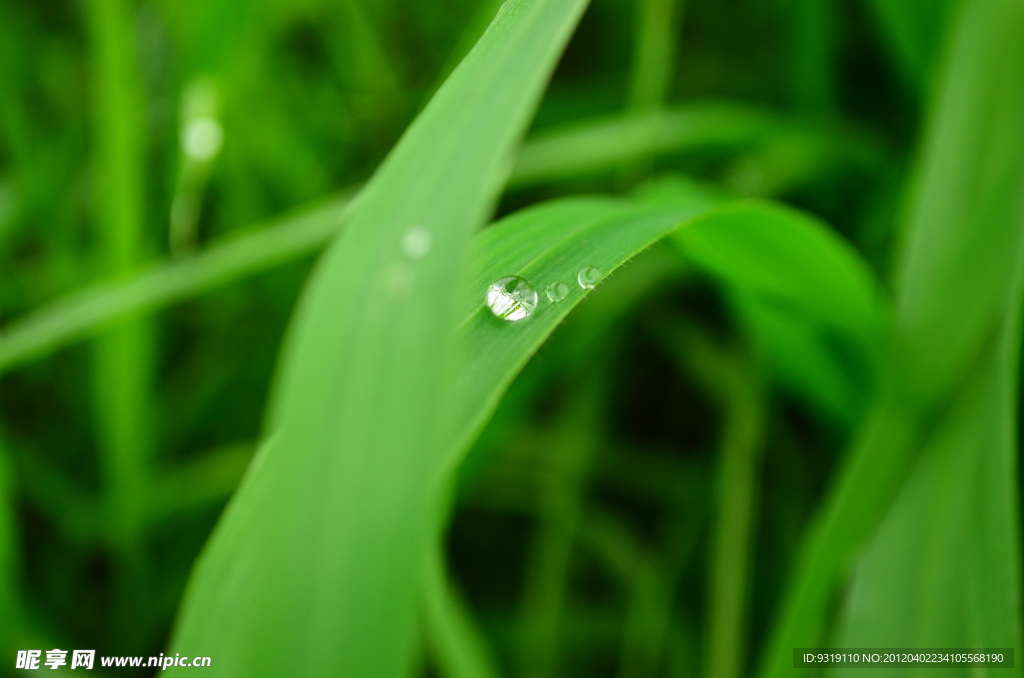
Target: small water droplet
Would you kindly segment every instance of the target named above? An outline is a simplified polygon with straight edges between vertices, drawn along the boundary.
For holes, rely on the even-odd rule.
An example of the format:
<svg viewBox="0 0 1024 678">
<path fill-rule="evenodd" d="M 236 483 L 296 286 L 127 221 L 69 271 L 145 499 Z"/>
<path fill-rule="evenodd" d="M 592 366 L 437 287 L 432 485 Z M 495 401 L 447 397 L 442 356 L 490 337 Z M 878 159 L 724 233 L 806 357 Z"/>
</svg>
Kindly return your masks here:
<svg viewBox="0 0 1024 678">
<path fill-rule="evenodd" d="M 198 162 L 207 162 L 213 159 L 220 151 L 223 140 L 223 131 L 221 125 L 217 119 L 207 116 L 202 116 L 189 121 L 182 132 L 182 147 L 185 153 L 192 159 Z"/>
<path fill-rule="evenodd" d="M 546 289 L 546 295 L 551 302 L 559 302 L 567 298 L 570 291 L 569 286 L 560 281 L 554 281 Z"/>
<path fill-rule="evenodd" d="M 530 316 L 536 308 L 538 301 L 538 294 L 532 285 L 523 278 L 516 276 L 507 276 L 496 281 L 489 286 L 486 293 L 486 304 L 496 317 L 509 321 L 516 321 L 524 319 Z"/>
<path fill-rule="evenodd" d="M 415 227 L 404 234 L 401 241 L 401 251 L 408 257 L 412 259 L 420 259 L 428 254 L 432 246 L 432 238 L 429 232 L 425 228 L 419 227 Z"/>
<path fill-rule="evenodd" d="M 601 272 L 597 267 L 589 266 L 580 270 L 577 277 L 578 284 L 584 289 L 593 289 L 603 276 Z"/>
</svg>

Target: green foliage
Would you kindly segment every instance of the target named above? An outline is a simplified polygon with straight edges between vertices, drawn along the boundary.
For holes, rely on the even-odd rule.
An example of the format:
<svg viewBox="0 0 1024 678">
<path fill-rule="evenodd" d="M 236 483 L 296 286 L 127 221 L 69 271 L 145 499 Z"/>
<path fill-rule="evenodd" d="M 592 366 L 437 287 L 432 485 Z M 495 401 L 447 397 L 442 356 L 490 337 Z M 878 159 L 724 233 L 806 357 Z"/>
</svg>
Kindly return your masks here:
<svg viewBox="0 0 1024 678">
<path fill-rule="evenodd" d="M 1019 524 L 1011 446 L 1015 425 L 1016 393 L 1005 382 L 1016 374 L 1020 296 L 1021 227 L 1024 205 L 1017 187 L 1024 178 L 1021 155 L 1005 151 L 1024 142 L 1024 91 L 1019 87 L 1024 10 L 1017 2 L 968 2 L 955 30 L 950 59 L 921 154 L 899 279 L 895 331 L 886 383 L 813 534 L 769 659 L 769 675 L 788 674 L 791 648 L 813 646 L 823 638 L 824 617 L 836 584 L 883 517 L 887 519 L 865 556 L 851 596 L 849 642 L 885 637 L 908 645 L 1015 647 L 1021 639 L 1019 612 L 1007 613 L 1020 599 L 1020 555 Z M 901 593 L 884 612 L 867 602 L 897 590 Z M 919 561 L 912 545 L 917 539 L 932 555 Z M 935 509 L 930 498 L 942 497 L 943 509 Z M 986 555 L 993 550 L 1001 555 L 992 561 Z"/>
<path fill-rule="evenodd" d="M 1018 0 L 828 2 L 816 0 L 558 0 L 155 2 L 92 0 L 73 6 L 0 1 L 0 620 L 3 663 L 23 648 L 96 647 L 99 654 L 211 656 L 215 675 L 442 676 L 446 678 L 791 675 L 794 646 L 1013 647 L 1022 652 L 1018 411 L 1024 164 L 1024 5 Z M 484 301 L 490 283 L 513 274 L 531 283 L 540 300 L 524 320 L 496 318 Z"/>
<path fill-rule="evenodd" d="M 454 295 L 464 243 L 483 220 L 502 179 L 503 161 L 524 126 L 543 84 L 584 5 L 580 2 L 510 2 L 410 128 L 360 195 L 350 221 L 314 271 L 286 345 L 271 432 L 201 559 L 186 598 L 175 643 L 178 648 L 206 647 L 202 654 L 217 655 L 223 675 L 281 675 L 292 665 L 289 648 L 306 647 L 300 671 L 312 674 L 405 675 L 413 664 L 416 587 L 431 538 L 432 497 L 436 490 L 438 445 L 443 445 L 449 389 Z M 425 239 L 424 251 L 409 254 L 409 235 Z M 306 550 L 310 558 L 293 557 Z"/>
</svg>

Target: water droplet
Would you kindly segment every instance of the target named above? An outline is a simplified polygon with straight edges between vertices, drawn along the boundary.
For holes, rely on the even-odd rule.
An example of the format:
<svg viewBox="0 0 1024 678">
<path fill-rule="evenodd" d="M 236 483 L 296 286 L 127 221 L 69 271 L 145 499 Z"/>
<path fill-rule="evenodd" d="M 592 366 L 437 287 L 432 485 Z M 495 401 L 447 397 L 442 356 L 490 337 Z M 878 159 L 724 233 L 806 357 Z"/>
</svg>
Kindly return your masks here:
<svg viewBox="0 0 1024 678">
<path fill-rule="evenodd" d="M 388 293 L 393 297 L 401 299 L 406 297 L 411 293 L 413 285 L 413 276 L 411 271 L 407 265 L 399 264 L 392 264 L 387 271 L 385 284 Z"/>
<path fill-rule="evenodd" d="M 603 276 L 601 272 L 597 267 L 589 266 L 580 270 L 577 277 L 578 284 L 584 289 L 593 289 Z"/>
<path fill-rule="evenodd" d="M 217 119 L 206 116 L 202 116 L 189 121 L 183 130 L 181 140 L 183 151 L 192 159 L 199 162 L 206 162 L 211 160 L 219 153 L 223 140 L 223 130 Z"/>
<path fill-rule="evenodd" d="M 523 278 L 516 276 L 507 276 L 496 281 L 489 286 L 486 293 L 486 304 L 496 317 L 509 321 L 517 321 L 529 317 L 538 305 L 538 294 L 532 285 Z"/>
<path fill-rule="evenodd" d="M 432 246 L 432 238 L 429 232 L 425 228 L 419 227 L 415 227 L 404 234 L 401 241 L 401 249 L 404 254 L 411 259 L 420 259 L 428 254 Z"/>
<path fill-rule="evenodd" d="M 570 291 L 569 286 L 560 281 L 554 281 L 546 289 L 546 295 L 551 302 L 559 302 L 567 298 Z"/>
</svg>

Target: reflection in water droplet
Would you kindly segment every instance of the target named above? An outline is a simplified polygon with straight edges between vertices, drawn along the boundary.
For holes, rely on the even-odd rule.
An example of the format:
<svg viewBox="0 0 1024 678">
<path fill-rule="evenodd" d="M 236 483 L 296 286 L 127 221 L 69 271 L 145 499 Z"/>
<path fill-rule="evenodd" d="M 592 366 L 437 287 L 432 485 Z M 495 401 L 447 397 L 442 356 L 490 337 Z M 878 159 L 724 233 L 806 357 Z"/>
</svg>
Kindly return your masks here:
<svg viewBox="0 0 1024 678">
<path fill-rule="evenodd" d="M 546 295 L 551 302 L 559 302 L 567 298 L 570 291 L 570 288 L 564 283 L 560 281 L 554 281 L 546 289 Z"/>
<path fill-rule="evenodd" d="M 429 232 L 425 229 L 421 227 L 415 227 L 404 234 L 401 241 L 401 248 L 403 253 L 408 257 L 412 259 L 421 259 L 429 253 L 432 245 L 432 238 Z"/>
<path fill-rule="evenodd" d="M 529 317 L 536 308 L 538 301 L 538 294 L 532 285 L 524 279 L 517 276 L 507 276 L 496 281 L 489 286 L 486 293 L 486 304 L 496 317 L 509 321 L 517 321 Z"/>
<path fill-rule="evenodd" d="M 592 266 L 588 266 L 580 270 L 577 277 L 577 281 L 581 288 L 588 289 L 593 289 L 597 283 L 601 280 L 602 274 L 598 268 Z"/>
</svg>

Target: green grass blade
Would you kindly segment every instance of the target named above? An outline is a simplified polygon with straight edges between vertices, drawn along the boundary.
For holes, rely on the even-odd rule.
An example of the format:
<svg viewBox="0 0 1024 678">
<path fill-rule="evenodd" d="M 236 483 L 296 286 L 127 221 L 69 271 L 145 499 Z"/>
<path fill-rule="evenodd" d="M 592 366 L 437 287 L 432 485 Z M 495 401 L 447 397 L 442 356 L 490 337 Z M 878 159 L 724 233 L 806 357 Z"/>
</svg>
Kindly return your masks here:
<svg viewBox="0 0 1024 678">
<path fill-rule="evenodd" d="M 721 209 L 712 224 L 698 220 L 691 228 L 680 230 L 671 241 L 685 256 L 722 283 L 742 325 L 762 349 L 773 377 L 786 387 L 795 390 L 835 420 L 851 424 L 865 406 L 875 384 L 889 322 L 888 301 L 869 267 L 849 244 L 816 219 L 787 207 L 752 200 Z"/>
<path fill-rule="evenodd" d="M 837 90 L 837 68 L 839 64 L 839 6 L 829 0 L 796 0 L 794 11 L 795 24 L 793 28 L 791 64 L 795 102 L 804 115 L 821 117 L 834 113 L 840 94 Z"/>
<path fill-rule="evenodd" d="M 100 338 L 93 349 L 93 385 L 97 434 L 101 455 L 108 530 L 113 549 L 116 572 L 113 625 L 132 648 L 142 642 L 137 610 L 131 591 L 137 590 L 145 567 L 144 542 L 145 501 L 153 443 L 150 391 L 154 362 L 153 329 L 144 322 L 127 321 Z M 119 276 L 132 269 L 144 255 L 144 227 L 145 119 L 129 4 L 120 0 L 108 0 L 86 4 L 93 61 L 93 136 L 96 184 L 95 219 L 100 270 L 106 275 Z"/>
<path fill-rule="evenodd" d="M 443 555 L 438 548 L 426 566 L 425 582 L 423 586 L 424 634 L 429 653 L 442 678 L 501 678 L 486 644 L 475 625 L 468 608 L 446 573 Z"/>
<path fill-rule="evenodd" d="M 736 291 L 801 315 L 820 326 L 848 336 L 861 337 L 869 344 L 878 341 L 883 321 L 879 314 L 881 292 L 868 266 L 849 244 L 816 219 L 794 209 L 766 202 L 749 201 L 723 209 L 712 224 L 697 224 L 678 233 L 675 240 L 686 256 L 715 276 L 727 282 Z"/>
<path fill-rule="evenodd" d="M 529 186 L 537 183 L 595 174 L 639 160 L 687 148 L 723 146 L 747 146 L 763 138 L 775 128 L 776 121 L 768 112 L 748 106 L 716 103 L 690 104 L 677 109 L 658 109 L 569 124 L 560 128 L 539 133 L 521 152 L 509 182 L 511 187 Z"/>
<path fill-rule="evenodd" d="M 684 185 L 669 191 L 650 191 L 645 198 L 633 201 L 591 198 L 567 199 L 531 208 L 506 218 L 474 239 L 467 280 L 463 288 L 460 339 L 466 361 L 460 369 L 463 407 L 452 437 L 451 467 L 493 410 L 507 385 L 533 352 L 587 293 L 577 286 L 564 302 L 542 303 L 528 321 L 509 323 L 494 318 L 480 303 L 488 283 L 505 275 L 521 275 L 542 292 L 551 282 L 573 283 L 573 274 L 590 264 L 610 273 L 655 240 L 676 231 L 673 241 L 690 243 L 694 259 L 730 285 L 802 312 L 805 322 L 826 326 L 855 345 L 861 340 L 868 343 L 864 351 L 876 350 L 886 308 L 874 279 L 853 251 L 816 221 L 793 210 L 755 201 L 719 207 L 716 197 Z M 780 246 L 792 240 L 795 254 L 779 250 Z"/>
<path fill-rule="evenodd" d="M 948 0 L 931 0 L 925 3 L 914 0 L 869 0 L 868 4 L 873 12 L 902 77 L 909 90 L 918 95 L 926 95 L 935 72 L 942 40 L 951 6 L 957 4 Z"/>
<path fill-rule="evenodd" d="M 990 343 L 920 453 L 920 457 L 896 501 L 860 559 L 847 597 L 837 647 L 1021 647 L 1020 534 L 1016 455 L 1017 386 L 1020 312 L 1018 303 L 1007 312 L 1008 323 Z M 973 669 L 964 668 L 950 675 L 974 676 Z M 1020 676 L 1019 666 L 1010 675 Z"/>
<path fill-rule="evenodd" d="M 851 429 L 870 402 L 881 365 L 881 337 L 866 345 L 850 341 L 848 336 L 838 341 L 854 348 L 853 355 L 860 355 L 861 360 L 851 360 L 851 351 L 837 351 L 835 335 L 803 317 L 750 295 L 732 294 L 727 297 L 740 325 L 764 359 L 768 376 L 781 390 L 802 400 L 826 420 Z M 882 306 L 879 315 L 885 316 Z"/>
<path fill-rule="evenodd" d="M 676 14 L 685 8 L 685 0 L 637 0 L 634 54 L 628 99 L 630 108 L 640 110 L 663 105 L 669 96 L 675 70 L 678 23 Z"/>
<path fill-rule="evenodd" d="M 322 205 L 309 207 L 248 234 L 232 238 L 191 257 L 159 264 L 126 280 L 114 279 L 81 290 L 38 310 L 0 334 L 0 373 L 79 339 L 85 338 L 126 316 L 154 311 L 244 277 L 311 253 L 322 247 L 341 227 L 351 199 L 343 196 L 324 201 Z"/>
<path fill-rule="evenodd" d="M 402 676 L 413 667 L 416 592 L 433 531 L 429 519 L 436 468 L 433 453 L 443 409 L 460 261 L 471 234 L 483 222 L 504 181 L 510 154 L 585 3 L 581 0 L 509 0 L 479 42 L 405 134 L 364 191 L 350 223 L 321 260 L 302 298 L 284 354 L 278 394 L 278 421 L 199 561 L 185 598 L 174 644 L 184 652 L 216 655 L 221 675 L 311 675 Z M 419 245 L 407 245 L 410 231 Z"/>
<path fill-rule="evenodd" d="M 936 442 L 958 430 L 977 430 L 956 406 L 973 379 L 983 380 L 992 345 L 998 343 L 1000 329 L 1012 324 L 1007 311 L 1017 306 L 1024 234 L 1024 157 L 1019 150 L 1024 147 L 1024 5 L 1013 0 L 971 0 L 961 9 L 947 67 L 922 151 L 899 282 L 893 354 L 886 385 L 811 533 L 766 658 L 765 673 L 770 676 L 792 675 L 792 648 L 816 646 L 827 627 L 827 612 L 839 583 L 899 492 L 927 436 L 948 429 Z M 1004 527 L 1016 521 L 1015 497 L 1002 488 L 988 500 L 986 524 L 975 537 L 989 554 L 998 550 L 993 539 L 1009 539 L 991 568 L 1010 573 L 1011 588 L 998 594 L 1003 601 L 1019 600 L 1019 532 L 1008 536 Z M 1019 634 L 1019 622 L 980 606 L 977 614 L 1004 620 L 1000 634 Z M 948 583 L 933 593 L 952 596 L 965 594 L 964 583 Z M 992 445 L 988 470 L 1005 464 L 998 446 Z M 913 613 L 921 620 L 926 611 L 916 604 Z M 929 531 L 926 520 L 910 529 Z M 959 553 L 974 545 L 960 541 Z M 984 585 L 982 599 L 987 601 L 990 589 Z M 973 454 L 980 452 L 961 439 Z M 974 405 L 963 405 L 969 415 Z M 993 578 L 991 586 L 1006 578 Z"/>
<path fill-rule="evenodd" d="M 496 406 L 508 384 L 545 339 L 587 293 L 576 281 L 581 268 L 594 266 L 606 276 L 641 251 L 696 216 L 706 212 L 717 204 L 717 199 L 696 190 L 673 205 L 634 203 L 609 199 L 567 199 L 518 212 L 475 238 L 461 301 L 459 340 L 467 364 L 457 371 L 461 406 L 453 422 L 452 442 L 453 464 L 461 458 L 457 455 L 473 439 Z M 529 321 L 512 323 L 497 319 L 483 304 L 483 294 L 489 284 L 505 275 L 518 275 L 531 282 L 542 299 Z M 546 287 L 559 281 L 569 287 L 569 296 L 557 303 L 550 302 L 545 295 Z"/>
<path fill-rule="evenodd" d="M 0 645 L 0 650 L 7 656 L 15 656 L 17 649 L 24 649 L 20 643 L 27 640 L 25 626 L 24 612 L 21 607 L 20 582 L 20 565 L 21 557 L 15 517 L 14 484 L 13 469 L 9 453 L 0 429 L 0 622 L 5 630 Z"/>
</svg>

